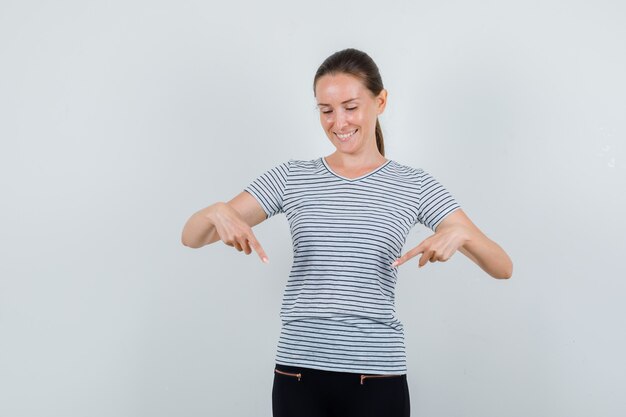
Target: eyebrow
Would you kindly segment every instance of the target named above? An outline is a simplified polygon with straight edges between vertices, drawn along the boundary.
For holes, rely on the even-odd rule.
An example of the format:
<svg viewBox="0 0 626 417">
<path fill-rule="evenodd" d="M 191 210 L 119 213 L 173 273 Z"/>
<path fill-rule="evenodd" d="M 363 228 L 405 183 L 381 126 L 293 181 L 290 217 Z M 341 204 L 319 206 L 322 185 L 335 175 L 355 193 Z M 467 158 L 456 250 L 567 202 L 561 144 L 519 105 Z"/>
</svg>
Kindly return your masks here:
<svg viewBox="0 0 626 417">
<path fill-rule="evenodd" d="M 349 99 L 342 102 L 341 104 L 344 104 L 351 101 L 359 99 L 357 98 L 359 97 L 355 97 L 350 99 Z M 318 103 L 317 106 L 328 106 L 329 104 L 322 103 Z"/>
</svg>

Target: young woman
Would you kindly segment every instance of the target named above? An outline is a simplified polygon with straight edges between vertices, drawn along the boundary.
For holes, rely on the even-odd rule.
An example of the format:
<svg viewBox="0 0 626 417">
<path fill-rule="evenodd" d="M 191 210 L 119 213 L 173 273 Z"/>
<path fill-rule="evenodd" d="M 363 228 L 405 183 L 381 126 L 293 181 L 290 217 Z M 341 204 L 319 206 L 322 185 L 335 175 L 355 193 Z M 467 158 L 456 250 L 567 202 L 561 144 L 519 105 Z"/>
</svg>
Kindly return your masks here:
<svg viewBox="0 0 626 417">
<path fill-rule="evenodd" d="M 293 239 L 294 258 L 281 309 L 282 329 L 278 343 L 272 393 L 273 416 L 405 417 L 410 415 L 410 407 L 403 325 L 395 314 L 394 293 L 398 266 L 419 255 L 419 268 L 430 262 L 446 262 L 458 249 L 493 278 L 509 278 L 512 274 L 512 263 L 508 255 L 473 224 L 449 192 L 428 172 L 385 158 L 383 137 L 378 118 L 385 108 L 387 96 L 376 64 L 366 53 L 350 48 L 332 54 L 322 63 L 314 77 L 313 87 L 323 129 L 336 150 L 330 155 L 310 160 L 291 159 L 271 168 L 255 179 L 238 195 L 228 202 L 218 202 L 193 214 L 184 227 L 181 243 L 195 249 L 219 240 L 249 255 L 254 250 L 265 263 L 269 259 L 251 228 L 277 213 L 286 213 Z M 435 233 L 400 257 L 408 233 L 419 222 Z"/>
</svg>

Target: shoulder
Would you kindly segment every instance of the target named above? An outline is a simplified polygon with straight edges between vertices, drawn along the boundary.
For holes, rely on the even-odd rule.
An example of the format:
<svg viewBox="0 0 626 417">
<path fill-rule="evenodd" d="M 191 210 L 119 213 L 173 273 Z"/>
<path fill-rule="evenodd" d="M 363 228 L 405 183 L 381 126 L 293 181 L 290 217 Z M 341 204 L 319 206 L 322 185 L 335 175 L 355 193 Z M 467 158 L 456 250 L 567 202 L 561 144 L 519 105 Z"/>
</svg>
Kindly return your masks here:
<svg viewBox="0 0 626 417">
<path fill-rule="evenodd" d="M 305 168 L 309 167 L 314 166 L 317 164 L 318 159 L 298 159 L 292 158 L 288 160 L 288 164 L 293 167 L 298 167 Z"/>
<path fill-rule="evenodd" d="M 416 167 L 400 163 L 396 161 L 393 161 L 395 170 L 397 171 L 398 175 L 402 176 L 410 180 L 417 181 L 421 185 L 422 182 L 426 182 L 435 180 L 431 172 L 421 167 Z"/>
<path fill-rule="evenodd" d="M 391 160 L 387 167 L 387 175 L 392 176 L 394 180 L 405 183 L 408 185 L 419 185 L 423 177 L 426 172 L 422 168 L 410 166 L 411 165 L 404 164 L 395 160 Z"/>
<path fill-rule="evenodd" d="M 425 194 L 440 193 L 446 191 L 443 186 L 438 180 L 437 177 L 432 175 L 431 172 L 420 167 L 416 167 L 394 161 L 390 166 L 389 171 L 393 177 L 394 181 L 419 196 L 423 196 Z"/>
<path fill-rule="evenodd" d="M 323 167 L 322 163 L 320 158 L 310 159 L 299 159 L 291 158 L 288 162 L 290 173 L 295 174 L 319 173 Z"/>
<path fill-rule="evenodd" d="M 391 160 L 391 163 L 389 165 L 390 169 L 394 170 L 398 175 L 411 176 L 419 175 L 423 170 L 422 168 L 418 168 L 404 164 L 396 160 Z"/>
</svg>

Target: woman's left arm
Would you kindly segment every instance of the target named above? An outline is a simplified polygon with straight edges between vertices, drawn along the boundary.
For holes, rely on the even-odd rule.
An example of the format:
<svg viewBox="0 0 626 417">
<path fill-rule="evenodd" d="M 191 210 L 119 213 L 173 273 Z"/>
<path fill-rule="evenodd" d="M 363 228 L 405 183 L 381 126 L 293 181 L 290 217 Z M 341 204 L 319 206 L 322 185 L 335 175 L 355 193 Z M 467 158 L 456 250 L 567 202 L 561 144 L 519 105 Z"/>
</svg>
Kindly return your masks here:
<svg viewBox="0 0 626 417">
<path fill-rule="evenodd" d="M 426 262 L 446 261 L 458 250 L 474 262 L 492 277 L 500 279 L 509 279 L 512 275 L 512 261 L 503 249 L 496 243 L 488 238 L 469 218 L 459 207 L 444 219 L 437 227 L 434 234 L 428 237 L 417 246 L 400 257 L 392 266 L 398 266 L 422 252 L 419 262 L 419 267 L 425 266 Z"/>
</svg>

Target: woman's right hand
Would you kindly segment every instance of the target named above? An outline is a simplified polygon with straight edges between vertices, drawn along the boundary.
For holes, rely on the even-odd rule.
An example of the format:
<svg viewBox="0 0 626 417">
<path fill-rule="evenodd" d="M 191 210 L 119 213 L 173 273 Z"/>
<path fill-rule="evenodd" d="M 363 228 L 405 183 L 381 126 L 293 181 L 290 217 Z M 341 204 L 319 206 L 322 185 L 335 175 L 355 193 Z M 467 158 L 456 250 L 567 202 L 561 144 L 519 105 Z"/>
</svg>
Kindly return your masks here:
<svg viewBox="0 0 626 417">
<path fill-rule="evenodd" d="M 239 251 L 243 251 L 248 255 L 254 250 L 259 256 L 263 262 L 269 263 L 269 260 L 264 250 L 254 234 L 251 227 L 238 212 L 227 203 L 221 202 L 215 204 L 207 211 L 206 216 L 213 224 L 219 237 L 226 245 L 231 246 Z"/>
</svg>

